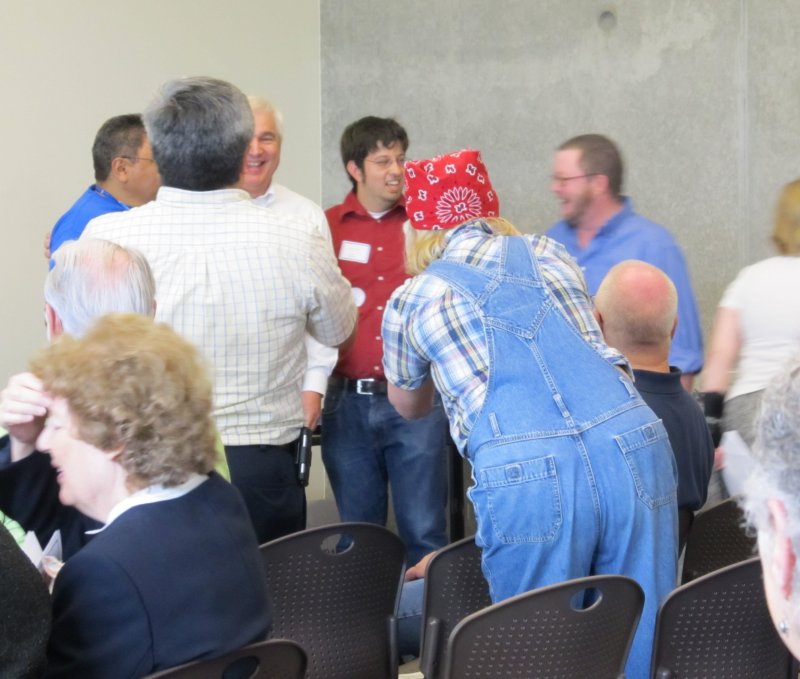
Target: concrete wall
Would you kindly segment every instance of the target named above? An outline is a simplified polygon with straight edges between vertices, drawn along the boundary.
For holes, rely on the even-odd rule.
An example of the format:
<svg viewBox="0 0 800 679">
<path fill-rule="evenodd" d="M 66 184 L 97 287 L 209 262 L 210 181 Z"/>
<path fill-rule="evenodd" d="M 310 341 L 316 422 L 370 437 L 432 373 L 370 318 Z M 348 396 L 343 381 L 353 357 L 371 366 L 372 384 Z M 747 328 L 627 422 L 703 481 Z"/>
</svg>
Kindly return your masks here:
<svg viewBox="0 0 800 679">
<path fill-rule="evenodd" d="M 398 4 L 381 4 L 368 0 L 324 0 L 321 4 L 322 54 L 323 205 L 339 202 L 349 187 L 338 157 L 338 138 L 345 125 L 363 115 L 394 115 L 406 126 L 411 139 L 410 156 L 418 158 L 469 146 L 481 149 L 500 197 L 503 215 L 528 232 L 541 232 L 557 218 L 556 203 L 548 188 L 553 149 L 569 136 L 590 131 L 606 133 L 620 144 L 628 166 L 626 189 L 638 211 L 670 228 L 685 249 L 706 329 L 724 287 L 742 266 L 770 254 L 769 235 L 774 200 L 782 185 L 800 175 L 800 53 L 796 37 L 800 32 L 800 14 L 792 0 L 705 0 L 639 0 L 625 3 L 590 0 L 411 0 Z"/>
<path fill-rule="evenodd" d="M 99 125 L 111 115 L 142 110 L 158 86 L 167 79 L 191 75 L 209 75 L 230 80 L 246 91 L 268 96 L 285 111 L 286 123 L 283 162 L 277 178 L 312 198 L 320 198 L 320 87 L 319 2 L 280 0 L 260 0 L 224 4 L 211 0 L 140 0 L 135 3 L 95 0 L 76 2 L 39 0 L 29 3 L 1 3 L 0 8 L 0 85 L 4 94 L 0 120 L 4 135 L 3 161 L 0 165 L 0 197 L 3 246 L 0 250 L 0 324 L 4 335 L 0 357 L 0 384 L 4 385 L 9 375 L 25 367 L 31 351 L 44 343 L 42 281 L 47 269 L 42 253 L 43 234 L 92 181 L 91 144 Z"/>
</svg>

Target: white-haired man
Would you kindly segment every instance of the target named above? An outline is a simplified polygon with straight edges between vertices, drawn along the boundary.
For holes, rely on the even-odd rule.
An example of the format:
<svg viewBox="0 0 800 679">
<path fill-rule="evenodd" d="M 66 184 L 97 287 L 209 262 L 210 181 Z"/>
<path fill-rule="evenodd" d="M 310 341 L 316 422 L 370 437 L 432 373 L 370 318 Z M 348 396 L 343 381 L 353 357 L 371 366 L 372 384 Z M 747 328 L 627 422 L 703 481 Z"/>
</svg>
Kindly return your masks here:
<svg viewBox="0 0 800 679">
<path fill-rule="evenodd" d="M 322 208 L 312 201 L 272 180 L 280 164 L 283 136 L 283 114 L 272 103 L 263 97 L 247 96 L 254 117 L 254 133 L 246 153 L 238 186 L 249 193 L 254 202 L 292 220 L 300 219 L 312 223 L 326 240 L 331 243 L 330 229 Z M 327 388 L 327 381 L 338 359 L 338 350 L 320 343 L 307 333 L 305 340 L 307 359 L 301 395 L 306 427 L 315 429 L 321 416 L 322 398 Z"/>
</svg>

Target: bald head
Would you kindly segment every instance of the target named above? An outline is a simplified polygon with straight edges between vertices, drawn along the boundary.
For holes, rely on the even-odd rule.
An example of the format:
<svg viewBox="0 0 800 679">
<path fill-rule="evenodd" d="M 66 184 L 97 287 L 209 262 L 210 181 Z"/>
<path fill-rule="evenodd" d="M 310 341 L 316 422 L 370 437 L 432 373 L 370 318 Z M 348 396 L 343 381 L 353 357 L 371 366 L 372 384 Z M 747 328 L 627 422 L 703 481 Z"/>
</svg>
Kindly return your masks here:
<svg viewBox="0 0 800 679">
<path fill-rule="evenodd" d="M 674 284 L 660 269 L 639 260 L 626 260 L 613 267 L 604 278 L 595 296 L 596 312 L 607 343 L 621 351 L 635 367 L 638 359 L 667 361 L 672 337 L 677 323 L 677 294 Z"/>
</svg>

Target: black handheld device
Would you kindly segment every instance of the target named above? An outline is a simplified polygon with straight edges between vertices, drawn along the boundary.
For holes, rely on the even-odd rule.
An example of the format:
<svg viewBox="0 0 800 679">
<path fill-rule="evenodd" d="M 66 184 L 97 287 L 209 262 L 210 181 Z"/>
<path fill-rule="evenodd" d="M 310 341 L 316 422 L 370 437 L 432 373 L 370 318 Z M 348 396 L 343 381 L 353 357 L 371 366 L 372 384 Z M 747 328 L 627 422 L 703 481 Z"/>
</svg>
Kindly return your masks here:
<svg viewBox="0 0 800 679">
<path fill-rule="evenodd" d="M 297 445 L 296 461 L 297 477 L 298 483 L 305 488 L 308 485 L 310 476 L 310 469 L 312 457 L 312 430 L 304 426 L 301 430 Z"/>
</svg>

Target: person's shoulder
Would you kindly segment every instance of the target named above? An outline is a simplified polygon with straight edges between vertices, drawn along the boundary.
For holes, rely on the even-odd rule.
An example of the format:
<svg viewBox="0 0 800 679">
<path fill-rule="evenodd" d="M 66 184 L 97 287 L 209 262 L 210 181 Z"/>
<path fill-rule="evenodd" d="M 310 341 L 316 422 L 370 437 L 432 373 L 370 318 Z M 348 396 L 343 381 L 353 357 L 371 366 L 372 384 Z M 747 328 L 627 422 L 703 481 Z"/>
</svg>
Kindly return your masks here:
<svg viewBox="0 0 800 679">
<path fill-rule="evenodd" d="M 641 238 L 647 239 L 656 238 L 666 242 L 674 243 L 675 239 L 671 232 L 664 226 L 657 222 L 631 209 L 629 209 L 624 216 L 621 226 L 634 232 Z"/>
<path fill-rule="evenodd" d="M 571 228 L 565 220 L 559 220 L 550 226 L 544 233 L 545 236 L 559 241 L 563 241 L 564 237 L 569 233 Z"/>
</svg>

